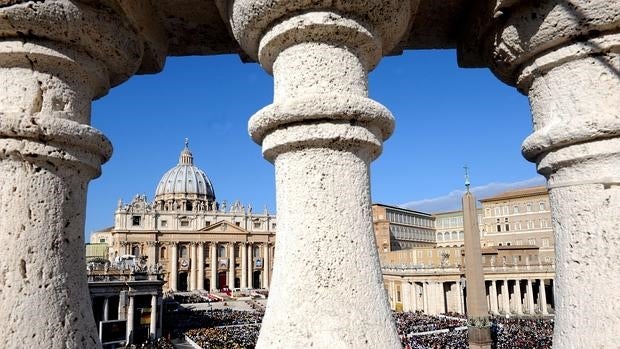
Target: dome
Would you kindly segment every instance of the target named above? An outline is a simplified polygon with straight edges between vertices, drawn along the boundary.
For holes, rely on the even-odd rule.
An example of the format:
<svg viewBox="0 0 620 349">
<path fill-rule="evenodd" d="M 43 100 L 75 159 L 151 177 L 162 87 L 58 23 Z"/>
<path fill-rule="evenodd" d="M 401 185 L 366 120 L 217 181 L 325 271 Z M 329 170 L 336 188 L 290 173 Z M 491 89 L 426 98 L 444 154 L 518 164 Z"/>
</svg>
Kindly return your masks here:
<svg viewBox="0 0 620 349">
<path fill-rule="evenodd" d="M 178 164 L 166 172 L 162 177 L 156 189 L 155 200 L 162 200 L 176 198 L 185 198 L 203 201 L 215 201 L 215 196 L 213 187 L 205 172 L 193 165 L 193 156 L 189 149 L 189 145 L 186 138 L 184 149 L 181 152 Z"/>
</svg>

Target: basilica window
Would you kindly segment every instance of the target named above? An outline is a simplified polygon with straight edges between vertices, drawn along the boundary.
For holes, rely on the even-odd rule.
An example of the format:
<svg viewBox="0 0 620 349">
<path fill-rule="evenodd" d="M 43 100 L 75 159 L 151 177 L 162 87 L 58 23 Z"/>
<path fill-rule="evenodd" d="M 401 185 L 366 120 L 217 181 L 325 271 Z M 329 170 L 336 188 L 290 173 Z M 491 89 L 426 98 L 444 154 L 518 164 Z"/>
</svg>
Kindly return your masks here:
<svg viewBox="0 0 620 349">
<path fill-rule="evenodd" d="M 140 254 L 140 247 L 138 245 L 134 245 L 132 248 L 132 255 L 137 256 L 141 255 Z"/>
<path fill-rule="evenodd" d="M 141 222 L 141 216 L 132 216 L 132 226 L 139 226 Z"/>
<path fill-rule="evenodd" d="M 166 253 L 166 247 L 161 247 L 160 252 L 160 258 L 164 259 L 167 258 Z"/>
<path fill-rule="evenodd" d="M 260 229 L 261 227 L 261 223 L 259 222 L 255 222 L 253 223 L 254 229 Z"/>
<path fill-rule="evenodd" d="M 188 258 L 188 249 L 186 245 L 182 245 L 179 250 L 179 252 L 180 258 Z"/>
<path fill-rule="evenodd" d="M 218 247 L 218 256 L 219 258 L 223 258 L 226 254 L 225 247 L 226 246 L 220 245 Z"/>
<path fill-rule="evenodd" d="M 180 222 L 180 226 L 182 227 L 186 227 L 189 226 L 189 221 L 185 220 L 181 220 Z"/>
<path fill-rule="evenodd" d="M 161 223 L 161 227 L 167 227 L 167 220 L 162 220 Z"/>
</svg>

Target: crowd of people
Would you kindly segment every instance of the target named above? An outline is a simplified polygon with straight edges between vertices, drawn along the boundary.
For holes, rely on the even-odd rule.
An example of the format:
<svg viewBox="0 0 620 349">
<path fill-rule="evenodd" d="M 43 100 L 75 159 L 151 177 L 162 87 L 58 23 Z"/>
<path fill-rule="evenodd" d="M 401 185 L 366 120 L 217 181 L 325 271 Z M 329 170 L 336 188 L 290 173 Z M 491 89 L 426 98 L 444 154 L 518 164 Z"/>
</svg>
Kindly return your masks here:
<svg viewBox="0 0 620 349">
<path fill-rule="evenodd" d="M 468 349 L 467 338 L 467 330 L 457 328 L 466 324 L 463 320 L 452 318 L 430 316 L 419 313 L 404 312 L 406 313 L 394 313 L 398 331 L 404 348 L 411 349 Z M 553 319 L 529 318 L 507 319 L 502 317 L 490 318 L 491 328 L 492 348 L 497 349 L 552 349 Z M 442 331 L 419 336 L 414 334 L 429 331 Z"/>
<path fill-rule="evenodd" d="M 393 313 L 398 333 L 405 335 L 414 332 L 424 332 L 443 329 L 450 329 L 465 325 L 465 319 L 456 319 L 449 316 L 445 317 L 445 316 L 440 317 L 427 315 L 420 312 L 402 312 L 400 313 Z"/>
<path fill-rule="evenodd" d="M 529 319 L 517 318 L 515 319 L 497 318 L 493 320 L 492 332 L 495 336 L 496 349 L 529 348 L 539 349 L 540 348 L 552 348 L 553 324 L 553 320 L 536 318 L 537 319 Z"/>
<path fill-rule="evenodd" d="M 251 349 L 255 348 L 260 328 L 260 324 L 251 324 L 249 325 L 243 325 L 228 327 L 211 328 L 201 329 L 192 329 L 187 331 L 186 335 L 192 339 L 193 341 L 204 349 Z"/>
</svg>

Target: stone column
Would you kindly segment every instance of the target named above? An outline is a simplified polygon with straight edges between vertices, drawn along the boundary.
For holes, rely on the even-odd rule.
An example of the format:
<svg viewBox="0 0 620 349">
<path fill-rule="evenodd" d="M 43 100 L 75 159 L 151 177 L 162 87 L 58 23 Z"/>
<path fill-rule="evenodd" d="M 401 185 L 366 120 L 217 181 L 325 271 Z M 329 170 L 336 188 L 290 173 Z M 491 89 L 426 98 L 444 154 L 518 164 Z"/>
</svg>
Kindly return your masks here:
<svg viewBox="0 0 620 349">
<path fill-rule="evenodd" d="M 456 312 L 460 314 L 464 314 L 463 303 L 464 305 L 463 298 L 463 291 L 460 284 L 460 280 L 455 281 L 454 290 L 456 297 Z"/>
<path fill-rule="evenodd" d="M 264 262 L 263 265 L 263 288 L 268 289 L 269 289 L 270 273 L 270 267 L 269 248 L 269 244 L 268 242 L 263 245 Z"/>
<path fill-rule="evenodd" d="M 202 242 L 198 242 L 197 247 L 198 250 L 197 257 L 198 268 L 197 273 L 197 289 L 200 290 L 204 290 L 205 269 L 204 268 L 205 263 L 204 250 L 204 243 Z"/>
<path fill-rule="evenodd" d="M 424 282 L 422 283 L 423 287 L 423 291 L 422 289 L 423 295 L 422 293 L 423 303 L 423 310 L 425 314 L 429 314 L 429 297 L 428 293 L 429 289 L 428 282 Z"/>
<path fill-rule="evenodd" d="M 556 257 L 554 348 L 596 347 L 605 348 L 617 347 L 617 330 L 620 326 L 620 302 L 608 302 L 617 298 L 620 285 L 620 242 L 617 233 L 620 222 L 620 103 L 620 2 L 604 0 L 549 0 L 540 2 L 503 1 L 492 5 L 487 26 L 475 25 L 486 34 L 482 38 L 486 60 L 496 75 L 528 96 L 535 130 L 523 143 L 522 152 L 527 159 L 537 164 L 538 172 L 547 178 L 555 240 Z M 605 326 L 600 326 L 600 319 L 605 319 Z"/>
<path fill-rule="evenodd" d="M 147 241 L 148 250 L 147 254 L 148 258 L 148 265 L 150 266 L 154 266 L 157 262 L 158 258 L 157 253 L 157 247 L 159 243 L 160 242 L 154 241 Z"/>
<path fill-rule="evenodd" d="M 190 257 L 191 263 L 190 263 L 189 286 L 189 290 L 192 291 L 196 290 L 197 270 L 197 247 L 195 242 L 191 242 L 190 245 Z"/>
<path fill-rule="evenodd" d="M 109 319 L 109 297 L 107 296 L 105 296 L 103 302 L 103 321 L 108 321 Z"/>
<path fill-rule="evenodd" d="M 213 242 L 211 243 L 210 244 L 210 261 L 211 259 L 210 265 L 211 269 L 210 280 L 210 291 L 212 292 L 216 292 L 217 290 L 217 262 L 218 264 L 217 257 L 217 242 Z"/>
<path fill-rule="evenodd" d="M 157 336 L 157 302 L 158 296 L 156 295 L 152 295 L 151 298 L 151 310 L 150 319 L 149 334 L 152 338 L 156 338 Z"/>
<path fill-rule="evenodd" d="M 176 242 L 172 242 L 171 244 L 170 275 L 169 283 L 168 288 L 173 291 L 177 291 L 178 279 L 178 245 Z"/>
<path fill-rule="evenodd" d="M 533 291 L 532 279 L 528 278 L 527 281 L 527 303 L 528 313 L 532 315 L 535 314 L 534 308 L 534 304 Z"/>
<path fill-rule="evenodd" d="M 94 348 L 100 347 L 88 292 L 84 264 L 84 217 L 88 181 L 100 175 L 100 165 L 110 157 L 112 149 L 110 143 L 102 133 L 90 126 L 91 101 L 106 94 L 110 86 L 119 84 L 137 71 L 141 63 L 143 44 L 128 20 L 104 5 L 93 6 L 66 0 L 51 1 L 1 1 L 0 10 L 0 271 L 2 281 L 0 302 L 0 347 Z"/>
<path fill-rule="evenodd" d="M 489 296 L 490 294 L 490 302 L 491 312 L 496 315 L 499 314 L 498 303 L 497 289 L 496 280 L 491 280 L 491 284 L 490 291 Z"/>
<path fill-rule="evenodd" d="M 446 313 L 446 300 L 445 293 L 444 282 L 438 282 L 437 285 L 437 291 L 438 303 L 439 307 L 437 312 L 440 313 Z"/>
<path fill-rule="evenodd" d="M 235 263 L 234 246 L 234 242 L 233 244 L 232 242 L 228 244 L 229 250 L 228 254 L 229 260 L 228 281 L 228 285 L 229 289 L 230 289 L 234 288 L 235 272 Z"/>
<path fill-rule="evenodd" d="M 368 347 L 399 348 L 400 344 L 388 307 L 373 232 L 370 208 L 369 165 L 381 152 L 383 142 L 392 132 L 394 124 L 391 114 L 385 107 L 368 98 L 367 75 L 376 66 L 383 55 L 391 52 L 407 31 L 410 18 L 417 1 L 404 0 L 388 1 L 341 2 L 237 0 L 232 7 L 227 0 L 218 0 L 219 9 L 244 51 L 274 77 L 274 103 L 255 114 L 249 122 L 249 131 L 255 141 L 262 145 L 263 156 L 275 164 L 278 230 L 285 233 L 278 236 L 270 295 L 257 348 L 321 347 Z"/>
<path fill-rule="evenodd" d="M 547 303 L 545 285 L 545 280 L 540 278 L 539 283 L 539 291 L 540 303 L 541 313 L 546 315 L 547 313 L 548 315 Z"/>
<path fill-rule="evenodd" d="M 522 305 L 522 298 L 520 280 L 516 278 L 515 283 L 514 290 L 515 308 L 516 312 L 519 316 L 523 314 Z"/>
<path fill-rule="evenodd" d="M 248 251 L 248 282 L 249 288 L 253 288 L 253 277 L 254 265 L 253 248 L 253 244 L 249 243 L 247 247 Z"/>
<path fill-rule="evenodd" d="M 242 243 L 240 246 L 241 254 L 241 288 L 249 288 L 248 283 L 248 258 L 247 247 L 246 243 Z"/>
<path fill-rule="evenodd" d="M 510 314 L 510 297 L 508 284 L 508 280 L 504 278 L 502 285 L 502 298 L 503 302 L 502 307 L 503 309 L 505 314 Z"/>
<path fill-rule="evenodd" d="M 419 310 L 418 288 L 416 282 L 413 282 L 412 287 L 412 302 L 413 306 L 412 307 L 412 311 L 416 312 L 415 311 Z"/>
<path fill-rule="evenodd" d="M 402 306 L 402 310 L 405 311 L 410 311 L 410 286 L 406 280 L 401 280 L 401 288 Z"/>
<path fill-rule="evenodd" d="M 129 295 L 129 303 L 127 311 L 127 320 L 126 333 L 127 331 L 126 339 L 127 343 L 131 344 L 133 342 L 134 320 L 134 310 L 135 312 L 134 305 L 135 307 L 134 300 L 135 296 L 131 295 L 130 297 Z"/>
</svg>

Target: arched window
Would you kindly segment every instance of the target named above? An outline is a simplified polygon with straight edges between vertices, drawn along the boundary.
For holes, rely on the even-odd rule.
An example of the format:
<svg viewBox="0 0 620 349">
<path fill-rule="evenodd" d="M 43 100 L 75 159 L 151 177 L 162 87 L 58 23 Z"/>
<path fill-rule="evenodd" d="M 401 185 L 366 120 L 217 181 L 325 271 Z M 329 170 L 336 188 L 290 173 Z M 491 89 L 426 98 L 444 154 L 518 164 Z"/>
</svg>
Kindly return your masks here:
<svg viewBox="0 0 620 349">
<path fill-rule="evenodd" d="M 161 247 L 160 250 L 160 258 L 164 259 L 167 258 L 166 254 L 167 250 L 166 252 L 166 247 Z"/>
<path fill-rule="evenodd" d="M 253 248 L 253 257 L 256 258 L 260 257 L 260 250 L 259 246 L 255 245 Z"/>
<path fill-rule="evenodd" d="M 218 245 L 218 257 L 222 258 L 223 257 L 226 255 L 226 249 L 224 245 Z"/>
<path fill-rule="evenodd" d="M 133 245 L 132 248 L 132 255 L 137 256 L 141 255 L 140 254 L 140 246 L 138 245 Z"/>
<path fill-rule="evenodd" d="M 179 252 L 180 258 L 188 258 L 188 249 L 186 245 L 181 245 Z"/>
</svg>

